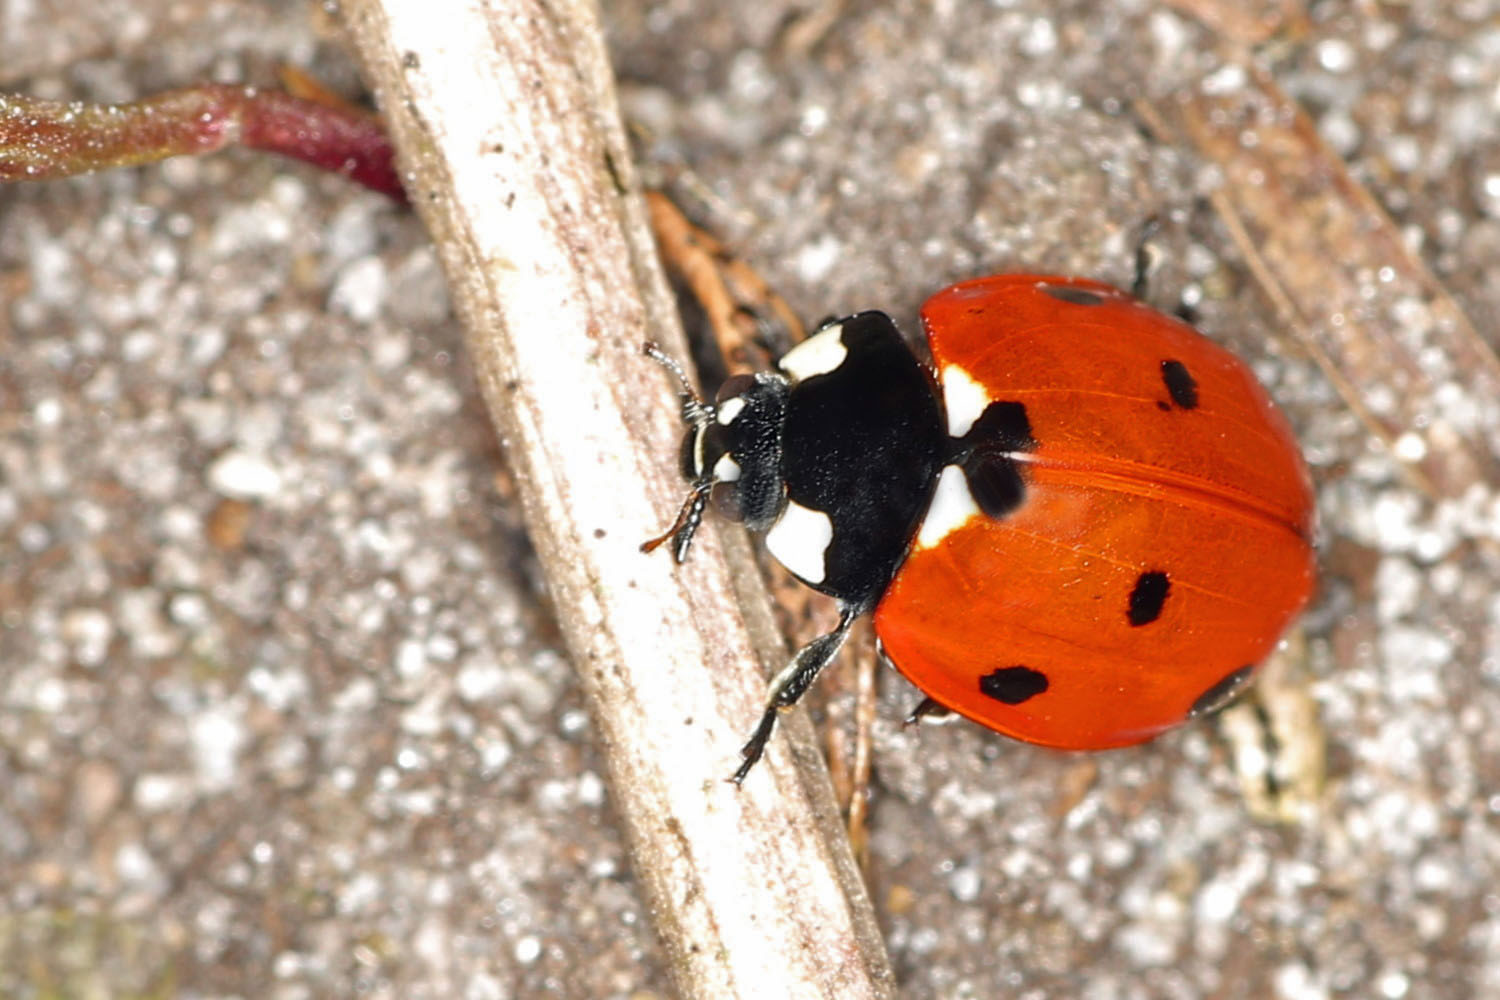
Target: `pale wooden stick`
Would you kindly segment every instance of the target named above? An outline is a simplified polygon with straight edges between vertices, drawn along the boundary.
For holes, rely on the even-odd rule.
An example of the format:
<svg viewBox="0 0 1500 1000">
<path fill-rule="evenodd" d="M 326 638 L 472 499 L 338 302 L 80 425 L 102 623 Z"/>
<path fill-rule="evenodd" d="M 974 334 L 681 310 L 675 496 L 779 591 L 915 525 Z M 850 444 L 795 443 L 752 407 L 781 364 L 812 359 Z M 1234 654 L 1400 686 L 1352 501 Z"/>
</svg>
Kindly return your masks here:
<svg viewBox="0 0 1500 1000">
<path fill-rule="evenodd" d="M 596 11 L 587 0 L 457 0 L 451 3 L 345 0 L 343 7 L 395 138 L 409 194 L 436 240 L 487 403 L 514 467 L 523 506 L 608 761 L 613 793 L 680 992 L 687 997 L 890 997 L 892 975 L 806 722 L 795 714 L 740 790 L 725 781 L 762 706 L 764 671 L 781 667 L 785 654 L 741 535 L 706 526 L 688 564 L 677 567 L 664 551 L 643 556 L 637 545 L 675 511 L 685 486 L 677 477 L 677 409 L 669 380 L 640 351 L 647 337 L 686 357 L 673 304 L 659 269 L 624 136 Z"/>
</svg>

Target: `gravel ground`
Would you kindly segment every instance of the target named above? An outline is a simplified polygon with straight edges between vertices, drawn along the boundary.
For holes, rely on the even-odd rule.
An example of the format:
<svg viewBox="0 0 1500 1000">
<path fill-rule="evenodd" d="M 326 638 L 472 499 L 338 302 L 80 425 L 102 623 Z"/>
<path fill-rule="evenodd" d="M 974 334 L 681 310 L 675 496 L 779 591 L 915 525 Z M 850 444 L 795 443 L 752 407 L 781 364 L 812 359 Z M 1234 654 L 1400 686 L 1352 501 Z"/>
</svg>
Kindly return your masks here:
<svg viewBox="0 0 1500 1000">
<path fill-rule="evenodd" d="M 672 993 L 612 817 L 596 747 L 424 234 L 404 209 L 293 164 L 236 153 L 0 193 L 0 997 L 654 997 Z M 880 306 L 911 327 L 923 295 L 957 278 L 1006 269 L 1069 271 L 1128 284 L 1134 237 L 1151 214 L 1165 221 L 1153 300 L 1192 307 L 1206 331 L 1250 359 L 1300 431 L 1319 489 L 1324 583 L 1278 683 L 1254 709 L 1123 752 L 1073 757 L 1017 745 L 964 725 L 900 730 L 912 693 L 892 674 L 882 677 L 870 821 L 869 882 L 906 997 L 1465 998 L 1500 993 L 1500 600 L 1496 596 L 1500 506 L 1489 485 L 1440 503 L 1418 493 L 1281 326 L 1206 200 L 1217 175 L 1191 152 L 1149 139 L 1130 102 L 1211 74 L 1230 45 L 1185 12 L 1212 5 L 1020 1 L 722 5 L 670 0 L 605 5 L 627 113 L 642 127 L 641 159 L 696 215 L 757 266 L 806 319 Z M 1500 3 L 1414 0 L 1399 4 L 1241 4 L 1239 14 L 1298 12 L 1256 50 L 1483 333 L 1494 331 L 1500 299 Z M 118 31 L 100 35 L 96 3 L 0 1 L 0 86 L 47 96 L 118 100 L 199 79 L 268 81 L 283 60 L 357 93 L 351 62 L 325 12 L 304 2 L 119 3 Z M 1302 753 L 1270 796 L 1254 769 L 1266 748 Z M 1295 719 L 1274 747 L 1250 730 L 1254 718 Z"/>
</svg>

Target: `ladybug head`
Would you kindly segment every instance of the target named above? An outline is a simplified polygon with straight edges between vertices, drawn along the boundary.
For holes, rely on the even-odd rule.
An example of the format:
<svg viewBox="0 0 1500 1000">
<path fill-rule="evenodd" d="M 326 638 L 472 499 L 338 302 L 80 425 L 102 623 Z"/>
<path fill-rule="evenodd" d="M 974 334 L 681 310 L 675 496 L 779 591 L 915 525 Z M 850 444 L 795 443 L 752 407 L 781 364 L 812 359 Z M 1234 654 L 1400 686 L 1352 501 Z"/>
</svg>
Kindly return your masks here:
<svg viewBox="0 0 1500 1000">
<path fill-rule="evenodd" d="M 683 562 L 709 500 L 727 518 L 744 523 L 752 531 L 766 531 L 780 515 L 786 503 L 782 466 L 782 434 L 791 382 L 778 373 L 735 374 L 721 385 L 713 404 L 706 403 L 693 388 L 679 364 L 649 343 L 645 352 L 675 376 L 679 384 L 682 419 L 687 426 L 681 447 L 681 468 L 691 487 L 674 523 L 666 532 L 642 546 L 648 552 L 670 539 L 676 561 Z"/>
</svg>

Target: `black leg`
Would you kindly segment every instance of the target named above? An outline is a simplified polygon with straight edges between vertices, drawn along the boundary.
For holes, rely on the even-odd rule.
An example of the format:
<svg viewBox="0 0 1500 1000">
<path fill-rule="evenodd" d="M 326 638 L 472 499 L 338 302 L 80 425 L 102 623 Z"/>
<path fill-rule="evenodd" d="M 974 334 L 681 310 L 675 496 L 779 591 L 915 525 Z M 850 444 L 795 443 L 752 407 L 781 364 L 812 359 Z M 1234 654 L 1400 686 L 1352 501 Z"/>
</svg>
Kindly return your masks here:
<svg viewBox="0 0 1500 1000">
<path fill-rule="evenodd" d="M 793 706 L 809 688 L 820 671 L 831 661 L 843 644 L 852 625 L 863 609 L 847 605 L 842 607 L 839 623 L 833 631 L 815 639 L 799 650 L 785 669 L 771 682 L 766 708 L 752 735 L 741 751 L 743 762 L 729 779 L 739 786 L 762 756 L 773 731 L 779 713 Z"/>
<path fill-rule="evenodd" d="M 953 714 L 950 710 L 929 697 L 924 697 L 908 715 L 903 721 L 903 726 L 908 727 L 919 724 L 924 718 L 932 718 L 940 721 Z"/>
<path fill-rule="evenodd" d="M 1147 219 L 1138 235 L 1135 250 L 1135 271 L 1130 293 L 1136 298 L 1144 301 L 1148 296 L 1150 274 L 1154 261 L 1154 256 L 1150 243 L 1161 228 L 1160 219 L 1154 215 Z"/>
<path fill-rule="evenodd" d="M 692 540 L 701 522 L 713 483 L 712 479 L 705 479 L 693 484 L 673 523 L 665 532 L 642 543 L 639 549 L 647 554 L 669 540 L 672 542 L 674 559 L 679 564 L 685 561 Z"/>
</svg>

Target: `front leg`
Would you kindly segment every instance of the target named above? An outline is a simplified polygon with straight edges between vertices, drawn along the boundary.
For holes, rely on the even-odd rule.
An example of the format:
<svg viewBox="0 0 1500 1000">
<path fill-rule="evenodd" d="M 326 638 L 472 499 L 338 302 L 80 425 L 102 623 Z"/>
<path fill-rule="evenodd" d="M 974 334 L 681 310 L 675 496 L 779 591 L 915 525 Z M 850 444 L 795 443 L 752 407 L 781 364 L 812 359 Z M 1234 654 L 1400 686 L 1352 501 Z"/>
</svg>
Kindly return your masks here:
<svg viewBox="0 0 1500 1000">
<path fill-rule="evenodd" d="M 762 756 L 773 731 L 778 715 L 796 704 L 811 685 L 819 673 L 835 656 L 843 644 L 853 623 L 864 609 L 853 605 L 841 604 L 840 619 L 834 630 L 813 640 L 799 650 L 787 666 L 770 682 L 767 706 L 752 735 L 740 752 L 744 760 L 729 780 L 739 786 Z"/>
</svg>

